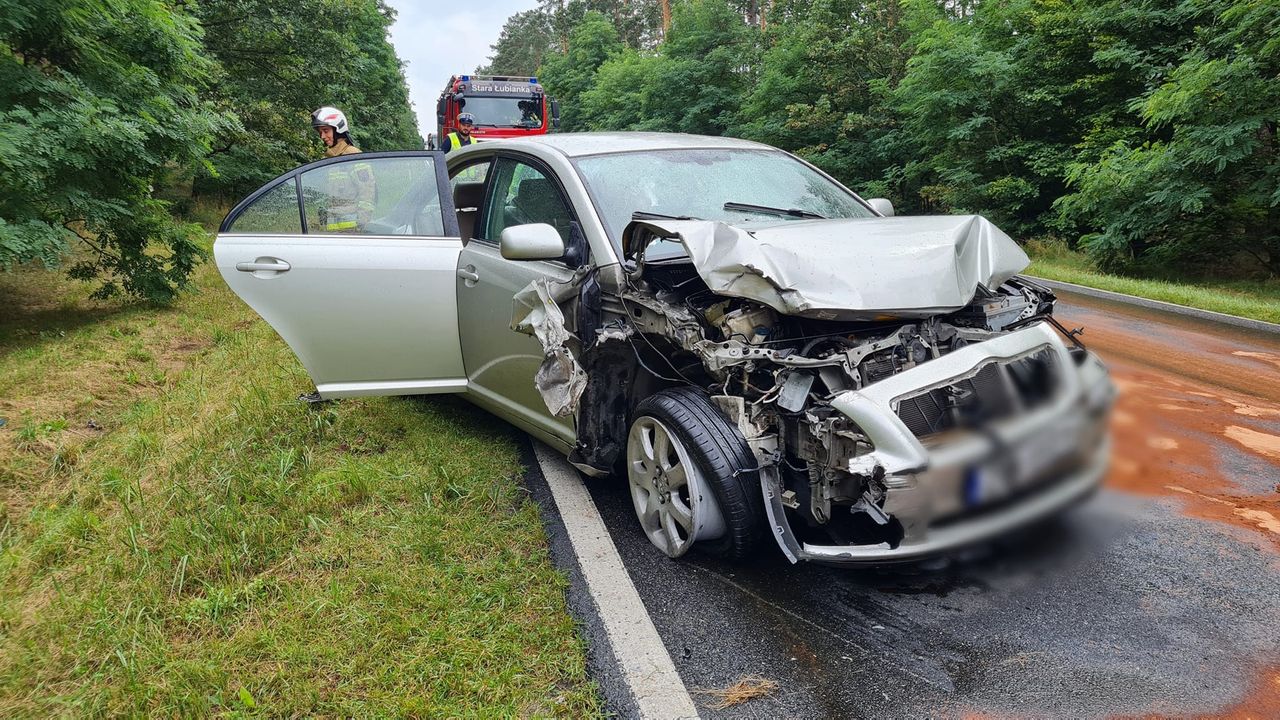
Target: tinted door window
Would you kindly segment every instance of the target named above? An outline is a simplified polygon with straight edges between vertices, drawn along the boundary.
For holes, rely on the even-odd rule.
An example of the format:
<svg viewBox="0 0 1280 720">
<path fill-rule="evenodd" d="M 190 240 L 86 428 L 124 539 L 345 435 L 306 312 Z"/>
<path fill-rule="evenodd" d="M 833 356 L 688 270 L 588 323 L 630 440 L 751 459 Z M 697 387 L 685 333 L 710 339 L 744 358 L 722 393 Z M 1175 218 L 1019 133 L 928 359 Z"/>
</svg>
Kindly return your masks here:
<svg viewBox="0 0 1280 720">
<path fill-rule="evenodd" d="M 260 196 L 237 217 L 228 231 L 234 233 L 270 234 L 302 234 L 295 180 L 290 178 Z"/>
<path fill-rule="evenodd" d="M 441 236 L 445 233 L 433 157 L 362 158 L 356 155 L 347 160 L 322 166 L 301 174 L 302 189 L 308 232 L 325 234 Z"/>
<path fill-rule="evenodd" d="M 502 158 L 497 163 L 492 180 L 494 187 L 489 197 L 484 238 L 496 242 L 505 227 L 535 223 L 544 223 L 554 226 L 567 245 L 571 242 L 569 229 L 572 215 L 558 188 L 552 180 L 535 166 L 512 159 Z"/>
</svg>

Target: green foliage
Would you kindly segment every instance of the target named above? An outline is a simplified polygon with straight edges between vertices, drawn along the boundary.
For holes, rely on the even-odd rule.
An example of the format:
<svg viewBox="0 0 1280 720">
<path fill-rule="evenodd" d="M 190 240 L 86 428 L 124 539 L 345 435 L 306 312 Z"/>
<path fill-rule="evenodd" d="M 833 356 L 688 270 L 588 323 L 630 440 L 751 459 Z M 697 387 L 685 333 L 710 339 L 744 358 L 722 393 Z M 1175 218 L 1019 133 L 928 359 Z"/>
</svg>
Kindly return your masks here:
<svg viewBox="0 0 1280 720">
<path fill-rule="evenodd" d="M 553 51 L 564 57 L 569 51 L 571 34 L 585 22 L 595 25 L 604 19 L 613 30 L 609 38 L 612 43 L 620 42 L 632 49 L 651 49 L 660 39 L 661 6 L 655 2 L 635 2 L 625 0 L 542 0 L 539 7 L 516 13 L 507 19 L 486 65 L 477 69 L 477 73 L 522 75 L 536 71 Z M 559 69 L 566 69 L 562 59 Z M 579 37 L 579 44 L 588 38 Z M 598 67 L 598 61 L 590 69 Z"/>
<path fill-rule="evenodd" d="M 536 71 L 551 48 L 553 40 L 551 20 L 547 13 L 539 8 L 514 14 L 506 21 L 497 41 L 491 48 L 492 52 L 488 64 L 477 69 L 475 73 L 485 75 L 528 75 Z"/>
<path fill-rule="evenodd" d="M 774 5 L 774 23 L 769 26 L 757 83 L 748 92 L 735 134 L 796 152 L 852 186 L 863 187 L 881 177 L 892 158 L 886 138 L 897 122 L 887 94 L 904 74 L 909 52 L 901 5 L 881 0 L 793 0 Z M 890 194 L 899 206 L 908 198 L 880 183 L 876 194 Z"/>
<path fill-rule="evenodd" d="M 74 277 L 103 279 L 96 294 L 106 297 L 122 290 L 143 298 L 167 302 L 181 286 L 202 254 L 192 239 L 196 228 L 173 220 L 165 203 L 152 197 L 151 188 L 169 165 L 199 164 L 214 137 L 237 130 L 235 119 L 200 96 L 216 69 L 202 51 L 200 27 L 188 13 L 160 0 L 51 0 L 38 4 L 0 0 L 0 195 L 0 265 L 8 266 L 36 259 L 52 266 L 77 236 L 93 251 L 92 258 L 73 267 Z"/>
<path fill-rule="evenodd" d="M 674 6 L 672 27 L 666 41 L 655 51 L 628 49 L 611 22 L 600 13 L 588 13 L 572 32 L 566 52 L 551 54 L 539 72 L 551 93 L 561 99 L 563 123 L 564 130 L 615 129 L 657 130 L 721 135 L 735 122 L 742 96 L 752 82 L 758 47 L 757 32 L 742 23 L 740 15 L 718 0 L 691 0 Z"/>
<path fill-rule="evenodd" d="M 594 15 L 607 18 L 617 31 L 619 38 L 629 47 L 636 49 L 651 49 L 659 42 L 661 34 L 661 11 L 659 2 L 637 2 L 630 0 L 541 0 L 541 10 L 548 18 L 553 30 L 554 37 L 562 53 L 568 47 L 573 30 L 590 15 Z"/>
<path fill-rule="evenodd" d="M 653 124 L 664 129 L 680 132 L 720 135 L 734 124 L 741 99 L 753 82 L 759 54 L 758 33 L 755 28 L 744 24 L 740 15 L 721 0 L 688 0 L 673 7 L 671 29 L 659 52 L 660 61 L 655 70 L 653 92 L 661 95 L 662 101 L 654 105 Z"/>
<path fill-rule="evenodd" d="M 582 119 L 583 113 L 578 97 L 594 85 L 596 71 L 608 58 L 622 51 L 625 47 L 612 23 L 599 13 L 588 12 L 574 29 L 570 38 L 567 51 L 553 53 L 547 57 L 538 73 L 550 94 L 560 100 L 562 108 L 561 126 L 564 131 L 584 130 L 589 128 Z"/>
<path fill-rule="evenodd" d="M 400 66 L 385 34 L 394 14 L 379 0 L 303 0 L 282 4 L 260 0 L 207 0 L 196 5 L 159 0 L 45 0 L 36 4 L 0 0 L 0 267 L 36 260 L 56 266 L 76 240 L 92 253 L 69 269 L 74 278 L 101 281 L 96 294 L 102 298 L 120 292 L 159 302 L 171 301 L 204 254 L 194 242 L 199 227 L 173 219 L 173 200 L 188 204 L 191 191 L 238 197 L 285 170 L 322 153 L 309 126 L 309 111 L 325 103 L 347 109 L 358 144 L 369 150 L 421 147 Z"/>
<path fill-rule="evenodd" d="M 1074 156 L 1076 144 L 1090 117 L 1107 98 L 1079 79 L 1092 53 L 1088 30 L 1077 21 L 1077 4 L 1060 0 L 1009 0 L 979 5 L 970 16 L 951 17 L 928 1 L 913 1 L 908 7 L 915 51 L 903 80 L 894 91 L 894 102 L 903 122 L 900 140 L 910 159 L 903 166 L 904 179 L 915 189 L 921 209 L 983 213 L 1020 235 L 1041 234 L 1050 229 L 1052 203 L 1063 191 L 1065 166 Z"/>
<path fill-rule="evenodd" d="M 1117 128 L 1095 129 L 1084 138 L 1089 151 L 1068 168 L 1072 191 L 1057 202 L 1063 217 L 1093 228 L 1080 242 L 1104 269 L 1127 269 L 1144 266 L 1220 267 L 1239 254 L 1253 259 L 1273 275 L 1280 274 L 1280 153 L 1276 138 L 1280 113 L 1280 9 L 1265 0 L 1198 0 L 1181 4 L 1172 13 L 1159 5 L 1141 4 L 1126 11 L 1141 26 L 1169 26 L 1169 15 L 1179 22 L 1176 48 L 1154 44 L 1150 35 L 1135 32 L 1099 50 L 1099 61 L 1141 70 L 1142 91 L 1127 105 L 1134 117 Z M 1110 3 L 1098 7 L 1086 20 L 1096 26 L 1108 26 Z M 1162 61 L 1155 68 L 1147 57 Z"/>
<path fill-rule="evenodd" d="M 222 68 L 220 81 L 211 93 L 216 103 L 241 117 L 243 129 L 220 137 L 210 158 L 211 169 L 195 177 L 195 191 L 237 199 L 290 167 L 321 157 L 323 149 L 309 126 L 310 112 L 321 105 L 335 105 L 347 113 L 355 143 L 365 151 L 422 148 L 400 64 L 386 36 L 395 13 L 380 0 L 296 0 L 285 4 L 267 0 L 203 0 L 195 10 L 206 31 L 205 46 Z"/>
<path fill-rule="evenodd" d="M 593 86 L 580 95 L 578 101 L 583 127 L 597 129 L 662 130 L 657 109 L 667 98 L 653 91 L 658 86 L 657 73 L 662 58 L 649 53 L 642 53 L 629 48 L 614 56 L 601 66 L 595 77 Z"/>
</svg>

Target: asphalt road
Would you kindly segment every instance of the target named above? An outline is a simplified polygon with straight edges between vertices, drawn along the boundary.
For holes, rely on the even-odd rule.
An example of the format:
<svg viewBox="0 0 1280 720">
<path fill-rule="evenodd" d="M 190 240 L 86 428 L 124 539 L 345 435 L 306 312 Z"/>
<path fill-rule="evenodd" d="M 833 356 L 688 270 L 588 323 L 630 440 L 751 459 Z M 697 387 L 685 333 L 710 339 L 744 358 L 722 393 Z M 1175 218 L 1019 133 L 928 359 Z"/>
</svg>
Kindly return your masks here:
<svg viewBox="0 0 1280 720">
<path fill-rule="evenodd" d="M 1083 339 L 1107 361 L 1122 392 L 1115 412 L 1115 459 L 1104 490 L 1089 502 L 1046 524 L 931 566 L 867 571 L 788 564 L 777 552 L 749 565 L 726 564 L 703 556 L 668 561 L 641 535 L 622 481 L 584 479 L 662 639 L 704 717 L 1032 717 L 1189 716 L 1280 717 L 1280 360 L 1280 340 L 1163 314 L 1064 294 L 1058 315 L 1068 327 L 1085 327 Z M 569 599 L 592 643 L 592 667 L 613 710 L 624 717 L 634 713 L 605 651 L 585 588 L 575 575 Z M 697 690 L 723 688 L 748 675 L 776 681 L 773 694 L 725 709 L 712 709 L 715 698 Z M 571 557 L 546 497 L 554 555 L 573 572 Z M 535 471 L 529 482 L 536 496 L 544 494 Z"/>
</svg>

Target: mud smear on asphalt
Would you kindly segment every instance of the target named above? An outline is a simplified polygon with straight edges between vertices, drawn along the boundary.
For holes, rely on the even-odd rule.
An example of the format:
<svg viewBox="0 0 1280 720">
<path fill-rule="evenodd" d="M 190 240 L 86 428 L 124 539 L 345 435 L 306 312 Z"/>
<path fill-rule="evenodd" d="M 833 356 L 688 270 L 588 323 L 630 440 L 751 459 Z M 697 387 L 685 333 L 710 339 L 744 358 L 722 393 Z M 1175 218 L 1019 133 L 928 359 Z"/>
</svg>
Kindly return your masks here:
<svg viewBox="0 0 1280 720">
<path fill-rule="evenodd" d="M 1225 436 L 1256 453 L 1280 460 L 1280 436 L 1269 434 L 1238 426 L 1228 426 L 1224 432 Z"/>
<path fill-rule="evenodd" d="M 1246 351 L 1238 350 L 1231 353 L 1236 356 L 1252 358 L 1262 360 L 1273 364 L 1280 368 L 1280 355 L 1266 352 L 1254 351 Z"/>
<path fill-rule="evenodd" d="M 1280 718 L 1280 666 L 1264 668 L 1252 681 L 1247 695 L 1240 702 L 1220 711 L 1192 716 L 1170 709 L 1168 713 L 1159 711 L 1139 717 L 1143 720 L 1161 720 L 1171 717 L 1190 717 L 1219 720 L 1260 720 L 1272 718 Z"/>
<path fill-rule="evenodd" d="M 1280 454 L 1267 452 L 1280 438 L 1264 429 L 1246 427 L 1231 397 L 1203 391 L 1187 393 L 1190 383 L 1114 360 L 1111 365 L 1121 392 L 1113 422 L 1116 455 L 1106 481 L 1111 488 L 1147 495 L 1179 497 L 1193 516 L 1225 522 L 1262 533 L 1280 550 L 1280 493 L 1249 494 L 1220 466 L 1219 448 L 1228 442 L 1256 458 L 1264 466 L 1275 470 L 1274 477 L 1280 480 Z M 1176 403 L 1186 412 L 1172 412 L 1159 406 Z M 1280 413 L 1280 405 L 1260 407 Z"/>
<path fill-rule="evenodd" d="M 1120 392 L 1113 418 L 1114 459 L 1105 483 L 1111 488 L 1136 494 L 1179 498 L 1190 515 L 1226 523 L 1262 534 L 1273 548 L 1280 550 L 1280 427 L 1280 344 L 1270 339 L 1232 333 L 1179 318 L 1149 322 L 1140 312 L 1085 303 L 1072 296 L 1060 312 L 1067 326 L 1086 326 L 1085 342 L 1108 363 Z M 1221 458 L 1228 449 L 1244 453 L 1268 474 L 1263 478 L 1235 476 Z M 1249 491 L 1270 477 L 1266 492 Z"/>
<path fill-rule="evenodd" d="M 1125 360 L 1145 369 L 1158 370 L 1171 377 L 1204 382 L 1218 389 L 1234 391 L 1237 396 L 1280 402 L 1280 341 L 1273 337 L 1188 318 L 1064 294 L 1057 316 L 1068 328 L 1084 327 L 1083 342 L 1110 361 Z"/>
<path fill-rule="evenodd" d="M 1259 718 L 1280 718 L 1280 666 L 1274 666 L 1266 669 L 1256 677 L 1249 694 L 1238 704 L 1221 713 L 1215 713 L 1212 717 L 1233 720 L 1253 720 Z"/>
</svg>

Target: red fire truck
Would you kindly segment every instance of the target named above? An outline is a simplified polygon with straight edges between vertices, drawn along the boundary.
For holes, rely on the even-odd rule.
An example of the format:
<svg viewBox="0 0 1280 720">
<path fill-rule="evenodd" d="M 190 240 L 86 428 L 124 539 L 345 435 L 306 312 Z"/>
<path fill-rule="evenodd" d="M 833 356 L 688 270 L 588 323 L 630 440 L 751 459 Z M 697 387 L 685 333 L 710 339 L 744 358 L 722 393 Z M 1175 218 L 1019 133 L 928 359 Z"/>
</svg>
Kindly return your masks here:
<svg viewBox="0 0 1280 720">
<path fill-rule="evenodd" d="M 548 98 L 543 88 L 535 77 L 459 75 L 451 78 L 437 101 L 438 134 L 429 139 L 429 147 L 437 147 L 440 139 L 457 129 L 457 116 L 464 111 L 470 113 L 475 117 L 474 137 L 480 140 L 545 134 L 559 125 L 559 107 L 557 101 Z"/>
</svg>

